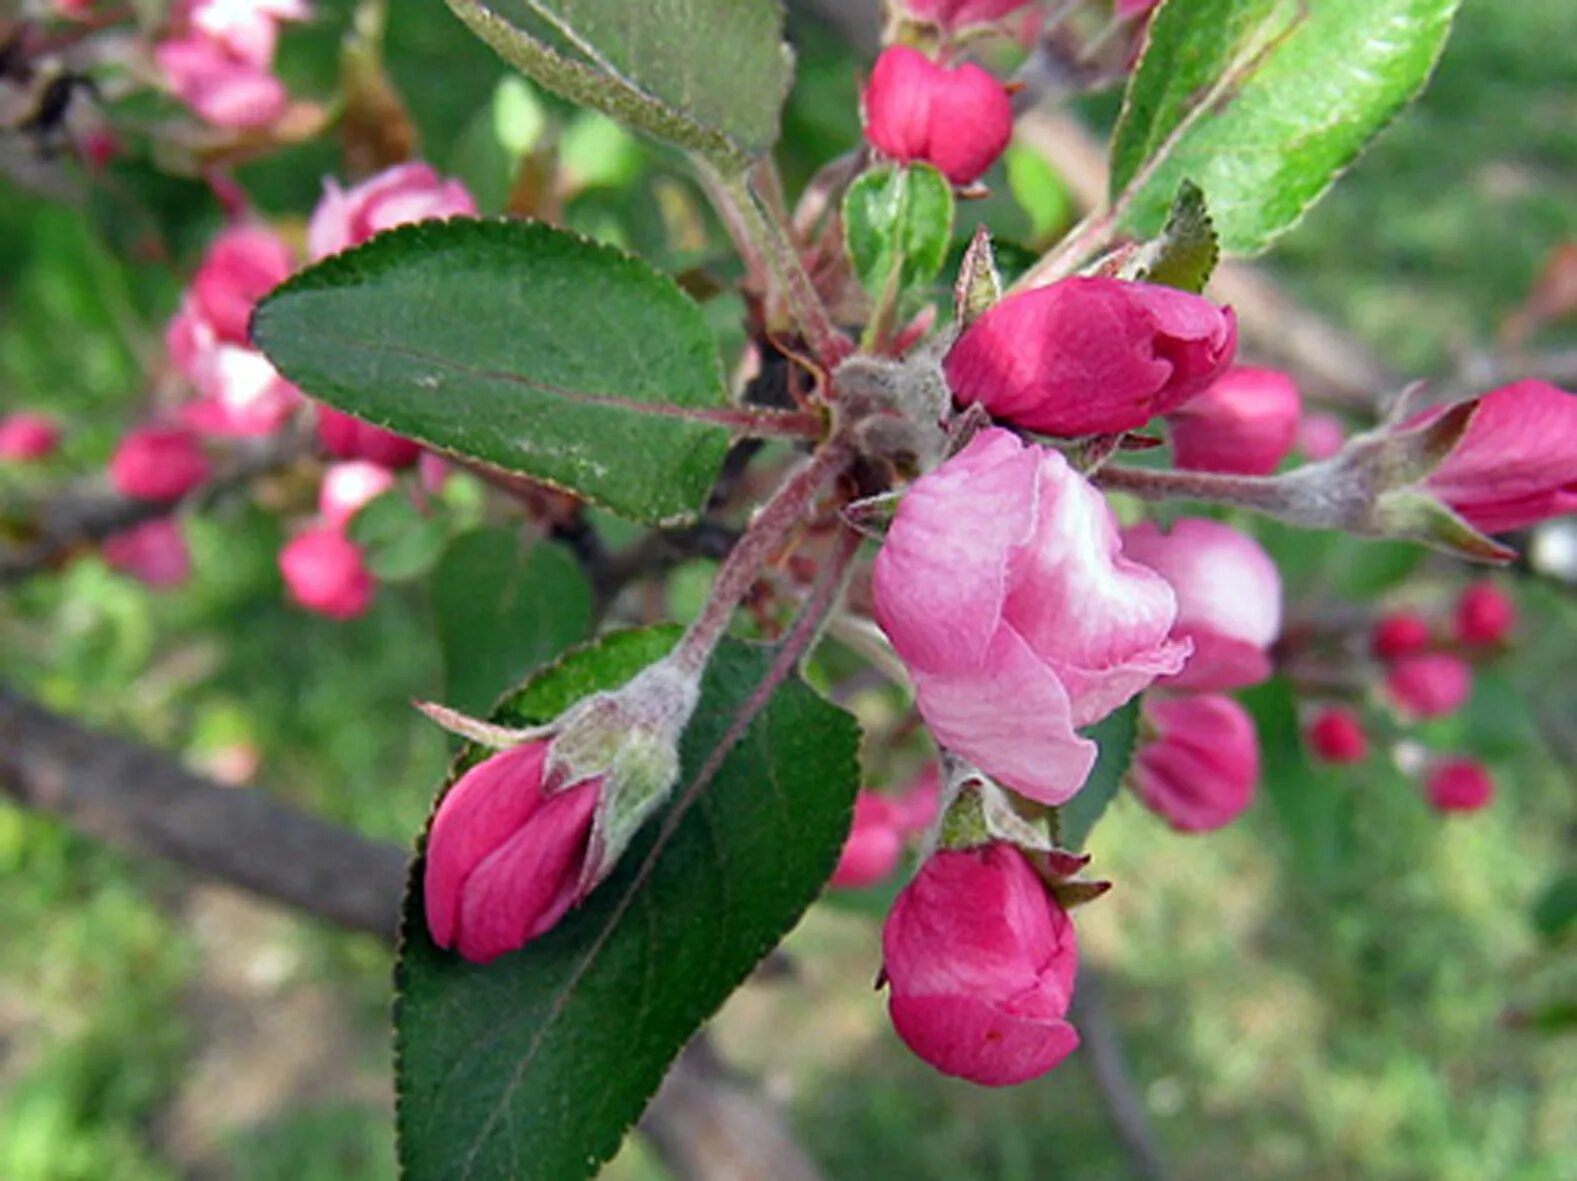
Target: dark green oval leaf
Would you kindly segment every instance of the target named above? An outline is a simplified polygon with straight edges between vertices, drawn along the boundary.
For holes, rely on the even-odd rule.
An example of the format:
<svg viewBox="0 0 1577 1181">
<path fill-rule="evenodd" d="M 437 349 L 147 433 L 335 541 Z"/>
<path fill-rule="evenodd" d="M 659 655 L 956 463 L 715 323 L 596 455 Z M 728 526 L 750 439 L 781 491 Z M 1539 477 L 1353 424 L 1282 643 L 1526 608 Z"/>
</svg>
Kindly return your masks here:
<svg viewBox="0 0 1577 1181">
<path fill-rule="evenodd" d="M 556 485 L 632 518 L 652 523 L 673 523 L 701 508 L 728 445 L 735 409 L 727 402 L 720 359 L 702 313 L 672 282 L 637 259 L 570 233 L 534 223 L 454 220 L 403 226 L 301 272 L 270 295 L 254 314 L 252 336 L 279 369 L 307 393 L 353 415 L 459 455 Z"/>
<path fill-rule="evenodd" d="M 687 0 L 683 3 L 631 3 L 627 0 L 448 0 L 449 6 L 478 35 L 510 63 L 568 99 L 600 111 L 649 134 L 701 153 L 725 171 L 737 172 L 770 148 L 777 138 L 779 113 L 792 78 L 792 57 L 783 41 L 783 14 L 777 0 Z"/>
<path fill-rule="evenodd" d="M 472 531 L 454 539 L 444 553 L 431 582 L 435 622 L 444 665 L 444 704 L 474 715 L 484 715 L 503 691 L 533 669 L 589 635 L 593 617 L 593 591 L 573 557 L 561 546 L 545 543 L 525 545 L 517 531 L 499 528 Z"/>
<path fill-rule="evenodd" d="M 1156 12 L 1143 58 L 1130 81 L 1112 148 L 1111 192 L 1114 203 L 1132 183 L 1141 185 L 1123 221 L 1127 228 L 1144 237 L 1161 228 L 1179 181 L 1191 178 L 1205 191 L 1225 251 L 1240 254 L 1256 252 L 1293 225 L 1388 121 L 1423 87 L 1442 49 L 1459 0 L 1187 0 L 1170 0 Z M 1149 161 L 1164 151 L 1166 159 L 1144 177 Z"/>
<path fill-rule="evenodd" d="M 413 867 L 403 926 L 396 1014 L 399 1154 L 407 1181 L 579 1181 L 612 1155 L 682 1046 L 799 918 L 832 870 L 849 825 L 857 776 L 854 720 L 791 679 L 753 716 L 754 696 L 773 660 L 771 651 L 729 641 L 708 670 L 698 711 L 684 738 L 682 779 L 674 801 L 636 839 L 612 877 L 555 929 L 524 949 L 484 966 L 471 965 L 431 944 L 422 917 L 420 858 Z M 545 721 L 592 690 L 619 685 L 666 650 L 678 635 L 672 628 L 613 635 L 541 673 L 494 716 L 506 725 Z"/>
</svg>

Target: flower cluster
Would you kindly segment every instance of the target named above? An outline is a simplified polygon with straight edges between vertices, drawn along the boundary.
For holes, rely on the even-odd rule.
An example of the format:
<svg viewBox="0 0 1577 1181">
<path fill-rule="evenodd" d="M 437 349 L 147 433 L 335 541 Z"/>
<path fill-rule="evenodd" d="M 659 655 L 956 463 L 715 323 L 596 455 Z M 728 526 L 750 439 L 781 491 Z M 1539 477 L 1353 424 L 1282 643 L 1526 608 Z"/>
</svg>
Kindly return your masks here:
<svg viewBox="0 0 1577 1181">
<path fill-rule="evenodd" d="M 309 0 L 182 0 L 172 8 L 168 33 L 154 48 L 154 59 L 170 91 L 205 121 L 223 129 L 251 130 L 275 124 L 283 116 L 290 100 L 284 84 L 272 70 L 280 23 L 308 19 L 312 12 Z"/>
</svg>

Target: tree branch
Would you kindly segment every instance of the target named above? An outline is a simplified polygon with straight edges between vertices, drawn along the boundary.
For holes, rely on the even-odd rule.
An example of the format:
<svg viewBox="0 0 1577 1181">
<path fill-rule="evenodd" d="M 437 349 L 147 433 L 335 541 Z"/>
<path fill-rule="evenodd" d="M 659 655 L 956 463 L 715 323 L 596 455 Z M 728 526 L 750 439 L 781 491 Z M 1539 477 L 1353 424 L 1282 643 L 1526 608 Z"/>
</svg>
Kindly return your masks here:
<svg viewBox="0 0 1577 1181">
<path fill-rule="evenodd" d="M 272 800 L 259 790 L 224 788 L 189 772 L 165 754 L 125 739 L 91 730 L 30 702 L 0 683 L 0 794 L 66 821 L 81 832 L 131 852 L 163 859 L 342 926 L 393 941 L 409 856 L 402 847 L 373 841 Z M 718 1061 L 702 1032 L 679 1057 L 639 1125 L 675 1176 L 690 1181 L 819 1181 L 820 1174 L 777 1109 Z"/>
</svg>

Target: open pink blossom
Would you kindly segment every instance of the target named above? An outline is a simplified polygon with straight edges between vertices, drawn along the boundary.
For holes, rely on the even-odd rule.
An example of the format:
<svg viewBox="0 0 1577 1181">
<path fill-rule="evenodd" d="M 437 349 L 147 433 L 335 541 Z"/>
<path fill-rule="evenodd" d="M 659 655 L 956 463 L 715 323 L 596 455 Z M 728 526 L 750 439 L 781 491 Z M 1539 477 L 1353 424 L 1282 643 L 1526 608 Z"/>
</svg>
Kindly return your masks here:
<svg viewBox="0 0 1577 1181">
<path fill-rule="evenodd" d="M 201 435 L 224 437 L 255 437 L 272 435 L 281 429 L 304 402 L 300 391 L 285 379 L 258 349 L 226 343 L 210 343 L 192 359 L 188 372 L 200 396 L 179 409 L 181 421 Z"/>
<path fill-rule="evenodd" d="M 1459 642 L 1470 647 L 1493 647 L 1505 643 L 1516 623 L 1516 605 L 1510 594 L 1492 581 L 1482 580 L 1471 584 L 1463 590 L 1455 605 L 1454 617 L 1455 633 Z"/>
<path fill-rule="evenodd" d="M 876 792 L 860 791 L 856 799 L 852 826 L 830 880 L 832 886 L 840 888 L 862 888 L 877 884 L 893 873 L 900 859 L 903 847 L 902 812 L 895 801 Z"/>
<path fill-rule="evenodd" d="M 1292 448 L 1300 422 L 1301 403 L 1296 386 L 1288 375 L 1276 370 L 1237 366 L 1168 415 L 1176 466 L 1184 469 L 1252 475 L 1272 474 Z"/>
<path fill-rule="evenodd" d="M 1385 685 L 1390 698 L 1403 713 L 1419 719 L 1439 717 L 1453 713 L 1463 705 L 1471 694 L 1472 668 L 1458 656 L 1442 652 L 1426 652 L 1400 657 L 1391 663 L 1387 671 Z"/>
<path fill-rule="evenodd" d="M 1317 759 L 1330 764 L 1343 765 L 1362 762 L 1368 755 L 1369 748 L 1367 736 L 1358 715 L 1350 708 L 1343 706 L 1328 706 L 1319 710 L 1310 721 L 1306 733 L 1309 748 Z"/>
<path fill-rule="evenodd" d="M 174 588 L 187 582 L 191 573 L 191 560 L 189 548 L 178 524 L 169 517 L 156 517 L 105 538 L 102 549 L 105 560 L 110 567 L 156 589 Z"/>
<path fill-rule="evenodd" d="M 1254 799 L 1260 772 L 1260 755 L 1257 731 L 1251 717 L 1235 699 L 1219 694 L 1151 695 L 1144 700 L 1143 714 L 1155 734 L 1136 754 L 1131 777 L 1138 798 L 1176 829 L 1185 832 L 1211 831 L 1225 826 L 1242 814 Z"/>
<path fill-rule="evenodd" d="M 252 61 L 229 46 L 194 29 L 182 35 L 161 41 L 154 49 L 154 59 L 170 91 L 208 123 L 221 128 L 249 130 L 270 126 L 279 120 L 288 106 L 288 94 L 282 81 L 273 74 L 269 66 Z"/>
<path fill-rule="evenodd" d="M 899 45 L 884 50 L 875 65 L 863 96 L 866 137 L 881 154 L 901 163 L 920 161 L 932 164 L 955 185 L 972 184 L 997 160 L 1012 138 L 1013 115 L 1009 96 L 999 80 L 972 62 L 953 67 L 942 66 L 915 49 Z"/>
<path fill-rule="evenodd" d="M 948 31 L 979 25 L 992 24 L 1027 6 L 1031 0 L 903 0 L 903 6 L 911 17 L 935 24 Z"/>
<path fill-rule="evenodd" d="M 941 851 L 932 855 L 896 899 L 883 928 L 883 974 L 890 988 L 889 1007 L 895 1030 L 912 1051 L 941 1072 L 991 1086 L 1018 1084 L 1050 1071 L 1078 1046 L 1078 1035 L 1066 1019 L 1077 972 L 1077 947 L 1073 924 L 1020 851 L 1002 842 L 974 849 Z"/>
<path fill-rule="evenodd" d="M 1106 278 L 1072 278 L 1005 298 L 984 313 L 962 334 L 943 362 L 950 387 L 959 404 L 979 403 L 994 416 L 1046 434 L 1067 437 L 1120 432 L 1140 427 L 1155 415 L 1171 413 L 1212 384 L 1230 364 L 1237 344 L 1234 313 L 1195 295 L 1165 287 Z"/>
<path fill-rule="evenodd" d="M 552 927 L 582 896 L 581 884 L 601 782 L 597 777 L 553 793 L 544 793 L 543 782 L 550 743 L 538 740 L 495 754 L 467 770 L 440 801 L 426 841 L 423 899 L 428 929 L 435 943 L 481 964 L 524 945 Z"/>
<path fill-rule="evenodd" d="M 1466 431 L 1442 463 L 1423 481 L 1423 487 L 1487 534 L 1526 528 L 1546 519 L 1577 511 L 1577 396 L 1540 381 L 1527 380 L 1502 387 L 1476 399 L 1478 405 Z M 1435 411 L 1414 421 L 1424 423 L 1441 411 Z"/>
<path fill-rule="evenodd" d="M 1125 530 L 1122 543 L 1129 558 L 1159 572 L 1177 593 L 1177 618 L 1172 637 L 1191 641 L 1194 649 L 1183 671 L 1166 682 L 1173 687 L 1216 691 L 1244 687 L 1265 680 L 1272 670 L 1270 649 L 1281 633 L 1281 579 L 1273 560 L 1255 540 L 1223 524 L 1207 519 L 1186 518 L 1175 523 L 1169 533 L 1148 521 Z"/>
<path fill-rule="evenodd" d="M 320 513 L 327 524 L 339 528 L 345 527 L 361 508 L 395 486 L 397 477 L 386 468 L 368 461 L 349 461 L 329 465 L 324 474 L 319 493 Z"/>
<path fill-rule="evenodd" d="M 1494 781 L 1487 769 L 1475 760 L 1463 756 L 1440 761 L 1429 770 L 1425 780 L 1425 798 L 1435 810 L 1445 813 L 1478 811 L 1490 803 L 1494 795 Z"/>
<path fill-rule="evenodd" d="M 195 435 L 184 427 L 149 426 L 132 430 L 123 437 L 110 461 L 109 471 L 111 483 L 121 495 L 151 501 L 169 501 L 179 499 L 206 481 L 211 473 L 211 465 Z"/>
<path fill-rule="evenodd" d="M 60 432 L 55 420 L 45 415 L 31 412 L 19 412 L 0 417 L 0 461 L 28 462 L 46 459 L 58 449 Z"/>
<path fill-rule="evenodd" d="M 313 526 L 292 539 L 279 553 L 279 567 L 286 586 L 295 602 L 310 611 L 338 620 L 348 620 L 361 614 L 370 606 L 375 590 L 375 583 L 359 548 L 334 526 L 322 524 Z"/>
<path fill-rule="evenodd" d="M 460 180 L 442 178 L 430 165 L 418 161 L 392 166 L 346 191 L 332 178 L 324 181 L 324 192 L 308 224 L 308 250 L 313 261 L 360 244 L 380 232 L 396 226 L 425 219 L 476 215 L 475 201 Z"/>
<path fill-rule="evenodd" d="M 1124 556 L 1114 519 L 1104 498 L 1055 451 L 1025 444 L 1009 432 L 991 428 L 907 490 L 874 567 L 875 616 L 913 676 L 920 711 L 937 739 L 1000 782 L 1045 803 L 1060 803 L 1079 790 L 1094 760 L 1094 746 L 1074 729 L 1097 722 L 1161 676 L 1180 670 L 1189 647 L 1168 639 L 1177 603 L 1164 578 Z"/>
</svg>

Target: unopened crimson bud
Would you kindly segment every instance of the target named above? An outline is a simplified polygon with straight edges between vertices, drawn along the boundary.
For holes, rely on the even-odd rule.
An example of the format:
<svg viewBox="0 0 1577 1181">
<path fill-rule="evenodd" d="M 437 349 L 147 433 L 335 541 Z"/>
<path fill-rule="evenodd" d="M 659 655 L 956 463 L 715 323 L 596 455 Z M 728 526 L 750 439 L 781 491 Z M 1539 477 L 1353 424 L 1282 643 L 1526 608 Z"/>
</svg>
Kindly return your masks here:
<svg viewBox="0 0 1577 1181">
<path fill-rule="evenodd" d="M 426 841 L 423 903 L 432 940 L 474 962 L 483 963 L 520 947 L 552 927 L 584 894 L 582 886 L 601 781 L 595 777 L 550 794 L 544 790 L 550 743 L 535 740 L 494 755 L 469 769 L 439 803 Z"/>
<path fill-rule="evenodd" d="M 189 579 L 191 571 L 190 551 L 178 524 L 170 518 L 159 516 L 105 538 L 102 551 L 106 562 L 110 567 L 156 589 L 169 589 L 182 585 Z"/>
<path fill-rule="evenodd" d="M 248 225 L 230 228 L 215 238 L 193 280 L 190 290 L 191 311 L 212 327 L 219 339 L 238 344 L 249 343 L 248 328 L 251 313 L 257 302 L 291 274 L 293 267 L 290 251 L 280 237 L 264 227 Z"/>
<path fill-rule="evenodd" d="M 1193 651 L 1182 671 L 1164 682 L 1172 687 L 1215 691 L 1250 686 L 1266 679 L 1272 671 L 1271 648 L 1281 633 L 1281 577 L 1270 555 L 1252 538 L 1214 520 L 1190 518 L 1177 521 L 1167 533 L 1149 521 L 1123 531 L 1124 552 L 1135 561 L 1158 572 L 1171 586 L 1177 597 L 1177 618 L 1171 633 L 1174 639 L 1192 642 Z"/>
<path fill-rule="evenodd" d="M 1376 620 L 1370 639 L 1371 652 L 1384 662 L 1427 651 L 1433 644 L 1433 635 L 1430 623 L 1418 612 L 1407 610 L 1395 610 L 1384 614 Z"/>
<path fill-rule="evenodd" d="M 208 480 L 211 473 L 210 463 L 195 435 L 185 427 L 145 427 L 132 430 L 124 436 L 110 462 L 109 473 L 112 485 L 124 496 L 151 501 L 172 501 L 181 498 Z"/>
<path fill-rule="evenodd" d="M 1291 450 L 1299 428 L 1301 405 L 1296 386 L 1287 374 L 1275 370 L 1237 366 L 1168 415 L 1176 467 L 1186 469 L 1252 475 L 1271 474 Z"/>
<path fill-rule="evenodd" d="M 1150 695 L 1143 702 L 1143 715 L 1156 735 L 1137 752 L 1130 776 L 1141 801 L 1181 832 L 1200 832 L 1221 828 L 1235 820 L 1253 802 L 1259 778 L 1260 755 L 1257 731 L 1251 717 L 1234 698 L 1218 694 Z"/>
<path fill-rule="evenodd" d="M 1424 786 L 1427 801 L 1436 810 L 1444 813 L 1476 811 L 1490 804 L 1494 795 L 1494 781 L 1487 769 L 1475 760 L 1463 756 L 1439 761 L 1427 773 Z"/>
<path fill-rule="evenodd" d="M 1492 647 L 1505 643 L 1516 623 L 1516 606 L 1510 595 L 1495 583 L 1487 581 L 1478 581 L 1466 587 L 1457 600 L 1454 616 L 1456 637 L 1460 643 L 1470 647 Z"/>
<path fill-rule="evenodd" d="M 946 68 L 908 46 L 894 46 L 882 51 L 863 95 L 866 137 L 883 155 L 902 163 L 921 161 L 932 164 L 957 186 L 972 184 L 996 161 L 1011 140 L 1013 121 L 1012 104 L 1000 80 L 972 62 Z"/>
<path fill-rule="evenodd" d="M 1234 313 L 1193 294 L 1155 285 L 1094 277 L 1068 279 L 1008 297 L 987 310 L 965 330 L 943 361 L 948 382 L 959 404 L 979 403 L 994 416 L 1049 435 L 1071 437 L 1127 431 L 1178 408 L 1214 382 L 1229 366 L 1237 345 Z"/>
<path fill-rule="evenodd" d="M 1360 719 L 1354 711 L 1344 706 L 1328 706 L 1319 710 L 1310 721 L 1306 731 L 1309 748 L 1315 757 L 1322 762 L 1343 765 L 1361 762 L 1368 756 L 1368 739 Z"/>
<path fill-rule="evenodd" d="M 414 441 L 319 403 L 317 407 L 317 434 L 319 442 L 330 455 L 343 460 L 366 460 L 390 469 L 409 467 L 417 462 L 421 453 L 421 446 Z"/>
<path fill-rule="evenodd" d="M 1080 789 L 1094 761 L 1095 747 L 1075 729 L 1096 722 L 1162 676 L 1181 669 L 1188 644 L 1167 639 L 1177 611 L 1175 595 L 1161 576 L 1125 556 L 1111 510 L 1100 493 L 1055 451 L 1026 444 L 1006 430 L 981 431 L 961 452 L 909 486 L 874 565 L 873 586 L 876 618 L 915 680 L 918 709 L 940 743 L 1000 783 L 1043 803 L 1060 804 Z"/>
<path fill-rule="evenodd" d="M 904 843 L 903 811 L 895 800 L 872 791 L 860 791 L 855 802 L 852 826 L 829 883 L 836 888 L 860 888 L 872 886 L 887 878 L 896 868 L 901 857 Z"/>
<path fill-rule="evenodd" d="M 1385 685 L 1391 700 L 1403 713 L 1417 719 L 1440 717 L 1453 713 L 1467 701 L 1472 689 L 1471 667 L 1459 657 L 1448 653 L 1427 652 L 1400 657 L 1393 661 L 1387 670 Z"/>
<path fill-rule="evenodd" d="M 1073 924 L 1021 851 L 1006 843 L 995 842 L 978 848 L 935 852 L 898 896 L 883 927 L 883 975 L 890 989 L 889 1007 L 895 1030 L 913 1052 L 943 1073 L 991 1086 L 1018 1084 L 1050 1071 L 1078 1046 L 1078 1035 L 1066 1018 L 1077 974 L 1078 954 Z"/>
<path fill-rule="evenodd" d="M 1480 397 L 1464 435 L 1421 484 L 1422 489 L 1445 504 L 1483 533 L 1498 533 L 1527 527 L 1547 519 L 1577 511 L 1577 396 L 1546 383 L 1529 380 L 1502 387 Z M 1444 412 L 1435 410 L 1411 425 L 1425 425 Z"/>
<path fill-rule="evenodd" d="M 347 620 L 360 615 L 370 606 L 375 592 L 375 583 L 358 546 L 347 538 L 339 528 L 320 523 L 309 528 L 287 543 L 280 552 L 278 561 L 283 580 L 294 601 L 307 610 L 338 620 Z"/>
<path fill-rule="evenodd" d="M 312 215 L 308 227 L 308 247 L 311 258 L 317 260 L 359 244 L 382 231 L 401 225 L 426 219 L 476 215 L 478 207 L 462 182 L 441 177 L 430 165 L 418 161 L 392 166 L 346 191 L 330 178 L 324 181 L 324 193 Z"/>
<path fill-rule="evenodd" d="M 0 461 L 29 462 L 46 459 L 56 451 L 59 443 L 59 428 L 53 419 L 41 414 L 26 412 L 18 412 L 0 418 Z"/>
</svg>

